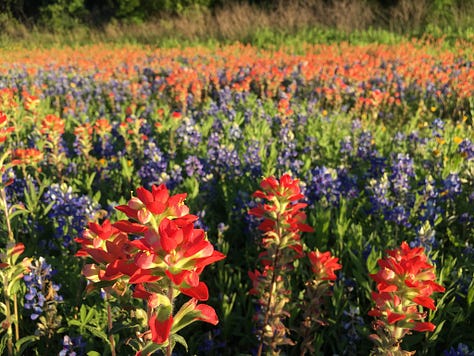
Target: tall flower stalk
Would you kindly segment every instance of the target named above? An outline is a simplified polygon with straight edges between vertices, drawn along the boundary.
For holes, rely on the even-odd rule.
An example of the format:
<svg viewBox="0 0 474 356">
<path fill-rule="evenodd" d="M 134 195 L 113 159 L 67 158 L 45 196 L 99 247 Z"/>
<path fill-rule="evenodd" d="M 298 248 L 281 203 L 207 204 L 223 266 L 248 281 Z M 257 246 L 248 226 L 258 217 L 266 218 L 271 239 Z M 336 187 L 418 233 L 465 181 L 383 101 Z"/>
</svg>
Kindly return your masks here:
<svg viewBox="0 0 474 356">
<path fill-rule="evenodd" d="M 375 345 L 372 351 L 372 355 L 389 355 L 393 356 L 412 355 L 416 352 L 403 351 L 401 344 L 403 337 L 413 330 L 421 332 L 434 331 L 436 325 L 425 321 L 427 314 L 422 308 L 427 308 L 431 310 L 437 310 L 431 295 L 435 292 L 444 292 L 445 288 L 435 282 L 436 276 L 434 272 L 434 266 L 430 265 L 422 247 L 412 248 L 404 241 L 399 248 L 387 251 L 388 256 L 378 261 L 380 269 L 377 273 L 369 275 L 376 283 L 377 292 L 372 292 L 372 297 L 375 303 L 375 308 L 369 311 L 369 315 L 376 317 L 373 327 L 376 333 L 370 336 Z"/>
<path fill-rule="evenodd" d="M 258 228 L 263 232 L 262 246 L 264 250 L 260 255 L 260 261 L 264 270 L 260 271 L 248 272 L 253 282 L 253 287 L 250 293 L 256 295 L 261 309 L 256 316 L 259 327 L 258 336 L 260 341 L 257 355 L 262 355 L 264 344 L 268 349 L 268 354 L 277 355 L 281 352 L 279 348 L 284 345 L 294 345 L 293 341 L 288 337 L 288 333 L 283 321 L 288 315 L 285 306 L 289 300 L 288 296 L 291 292 L 289 288 L 289 272 L 293 267 L 293 262 L 304 255 L 300 236 L 302 232 L 313 232 L 312 228 L 305 223 L 306 215 L 302 210 L 307 204 L 299 202 L 305 196 L 300 192 L 299 180 L 292 178 L 289 174 L 285 174 L 278 180 L 274 177 L 264 178 L 260 185 L 262 189 L 255 192 L 253 196 L 263 201 L 248 213 L 263 219 Z"/>
<path fill-rule="evenodd" d="M 326 299 L 332 295 L 332 288 L 337 277 L 334 272 L 342 268 L 342 265 L 338 263 L 338 258 L 332 256 L 329 251 L 322 253 L 318 250 L 307 253 L 311 265 L 311 269 L 314 277 L 306 282 L 306 288 L 304 298 L 302 305 L 303 320 L 299 331 L 302 338 L 300 350 L 302 356 L 307 353 L 314 354 L 315 351 L 312 345 L 315 334 L 319 327 L 327 325 L 327 322 L 323 319 L 324 307 Z"/>
</svg>

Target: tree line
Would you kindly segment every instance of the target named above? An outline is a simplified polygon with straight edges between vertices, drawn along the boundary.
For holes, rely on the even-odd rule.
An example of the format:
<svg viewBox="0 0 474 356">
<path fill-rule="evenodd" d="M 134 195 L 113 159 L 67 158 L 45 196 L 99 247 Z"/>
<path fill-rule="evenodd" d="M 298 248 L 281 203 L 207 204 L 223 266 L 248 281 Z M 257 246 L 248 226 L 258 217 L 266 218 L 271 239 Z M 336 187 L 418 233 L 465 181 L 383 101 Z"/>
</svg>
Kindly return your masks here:
<svg viewBox="0 0 474 356">
<path fill-rule="evenodd" d="M 14 21 L 27 26 L 42 26 L 51 28 L 69 26 L 77 24 L 100 26 L 115 20 L 119 21 L 140 23 L 161 16 L 179 16 L 191 9 L 196 10 L 211 11 L 231 5 L 240 4 L 248 4 L 271 10 L 275 7 L 284 5 L 286 1 L 298 2 L 305 8 L 317 5 L 331 6 L 340 3 L 349 3 L 354 0 L 0 0 L 0 26 L 3 21 Z M 473 1 L 471 0 L 423 0 L 427 5 L 432 16 L 444 16 L 452 9 L 461 9 Z M 378 9 L 382 15 L 390 13 L 390 9 L 397 7 L 402 7 L 414 0 L 357 0 L 365 6 Z"/>
</svg>

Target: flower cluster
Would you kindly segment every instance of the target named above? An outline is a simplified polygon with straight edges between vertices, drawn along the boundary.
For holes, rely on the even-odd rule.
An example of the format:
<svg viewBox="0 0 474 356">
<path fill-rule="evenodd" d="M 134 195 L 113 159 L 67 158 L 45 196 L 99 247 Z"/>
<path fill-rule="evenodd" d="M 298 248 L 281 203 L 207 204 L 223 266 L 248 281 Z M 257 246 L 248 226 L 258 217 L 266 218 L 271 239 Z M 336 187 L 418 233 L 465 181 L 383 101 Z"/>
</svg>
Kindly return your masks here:
<svg viewBox="0 0 474 356">
<path fill-rule="evenodd" d="M 219 322 L 213 307 L 197 302 L 208 300 L 209 296 L 207 285 L 199 279 L 205 267 L 224 258 L 223 254 L 215 250 L 203 230 L 194 228 L 197 216 L 189 214 L 189 209 L 184 203 L 186 194 L 171 195 L 164 184 L 159 186 L 153 185 L 151 191 L 141 187 L 136 190 L 137 196 L 132 197 L 126 205 L 117 206 L 118 211 L 124 212 L 128 219 L 119 221 L 113 224 L 107 220 L 100 224 L 90 222 L 82 237 L 76 239 L 82 246 L 77 256 L 91 256 L 96 263 L 84 265 L 83 274 L 93 283 L 101 282 L 107 292 L 122 295 L 127 292 L 128 286 L 133 286 L 133 296 L 145 300 L 149 311 L 149 330 L 142 335 L 143 340 L 149 341 L 141 351 L 144 355 L 166 346 L 168 355 L 179 336 L 176 332 L 196 320 L 205 321 L 215 325 Z M 175 299 L 180 294 L 192 297 L 175 312 Z"/>
<path fill-rule="evenodd" d="M 403 337 L 412 330 L 421 332 L 428 331 L 434 331 L 435 325 L 430 322 L 423 321 L 426 317 L 426 312 L 420 312 L 420 307 L 436 310 L 435 302 L 430 296 L 435 292 L 444 292 L 445 288 L 435 282 L 434 266 L 430 265 L 422 247 L 412 248 L 404 241 L 399 248 L 387 251 L 388 256 L 378 261 L 380 269 L 377 273 L 369 275 L 376 283 L 377 292 L 372 292 L 372 297 L 375 303 L 375 308 L 369 311 L 369 315 L 376 317 L 374 328 L 378 334 L 370 335 L 375 344 L 375 355 L 385 355 L 389 352 L 401 352 L 400 344 Z"/>
</svg>

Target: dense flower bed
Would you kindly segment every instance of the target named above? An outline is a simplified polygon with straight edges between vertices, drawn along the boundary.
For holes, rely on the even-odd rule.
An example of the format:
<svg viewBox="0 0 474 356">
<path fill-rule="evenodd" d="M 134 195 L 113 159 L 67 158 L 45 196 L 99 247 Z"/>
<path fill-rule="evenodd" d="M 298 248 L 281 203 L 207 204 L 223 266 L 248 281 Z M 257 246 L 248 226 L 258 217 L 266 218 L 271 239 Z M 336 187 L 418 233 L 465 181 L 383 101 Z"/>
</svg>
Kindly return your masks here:
<svg viewBox="0 0 474 356">
<path fill-rule="evenodd" d="M 0 347 L 6 352 L 33 354 L 131 354 L 140 349 L 153 353 L 161 343 L 164 351 L 197 354 L 278 353 L 365 354 L 397 339 L 403 349 L 445 355 L 469 354 L 474 347 L 471 330 L 474 313 L 474 129 L 474 71 L 472 54 L 461 47 L 443 51 L 440 46 L 407 43 L 394 46 L 311 45 L 297 55 L 288 48 L 270 52 L 240 45 L 217 48 L 153 49 L 129 46 L 118 48 L 99 46 L 42 50 L 0 51 L 0 165 L 2 176 L 2 259 L 5 319 Z M 390 263 L 396 252 L 416 257 L 416 270 L 391 267 L 399 280 L 382 283 L 388 276 L 378 270 Z M 287 196 L 290 212 L 270 192 L 280 184 L 299 196 Z M 166 211 L 161 205 L 172 195 L 179 197 L 174 208 Z M 290 232 L 274 228 L 284 215 Z M 265 214 L 282 209 L 277 217 Z M 405 272 L 415 276 L 406 283 Z M 422 293 L 413 300 L 413 290 Z M 176 207 L 187 206 L 186 213 Z"/>
</svg>

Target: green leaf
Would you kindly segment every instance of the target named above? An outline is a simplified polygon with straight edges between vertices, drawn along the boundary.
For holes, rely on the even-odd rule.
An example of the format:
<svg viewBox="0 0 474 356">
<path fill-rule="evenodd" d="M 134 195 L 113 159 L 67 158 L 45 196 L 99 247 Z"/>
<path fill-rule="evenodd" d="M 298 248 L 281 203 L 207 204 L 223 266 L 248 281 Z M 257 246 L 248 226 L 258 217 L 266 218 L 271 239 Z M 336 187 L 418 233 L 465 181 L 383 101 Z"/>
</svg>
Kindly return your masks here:
<svg viewBox="0 0 474 356">
<path fill-rule="evenodd" d="M 0 310 L 3 315 L 7 314 L 6 313 L 6 305 L 2 302 L 0 302 Z"/>
<path fill-rule="evenodd" d="M 377 262 L 380 258 L 380 254 L 374 249 L 373 248 L 369 255 L 366 262 L 367 268 L 369 273 L 374 274 L 372 273 L 376 273 Z"/>
<path fill-rule="evenodd" d="M 474 280 L 472 280 L 467 293 L 466 299 L 468 307 L 471 307 L 474 301 Z"/>
<path fill-rule="evenodd" d="M 181 344 L 183 346 L 184 346 L 186 352 L 188 352 L 188 346 L 185 339 L 181 335 L 175 334 L 174 333 L 171 337 L 172 341 Z"/>
<path fill-rule="evenodd" d="M 8 340 L 8 333 L 5 333 L 0 340 L 0 354 L 3 355 L 5 354 L 5 351 Z"/>
<path fill-rule="evenodd" d="M 110 345 L 110 342 L 105 332 L 104 332 L 96 327 L 94 327 L 86 325 L 85 328 L 88 331 L 94 336 L 95 336 L 104 341 L 109 345 Z"/>
<path fill-rule="evenodd" d="M 149 343 L 141 350 L 141 354 L 144 355 L 148 355 L 153 353 L 163 348 L 163 347 L 164 346 L 153 343 Z"/>
<path fill-rule="evenodd" d="M 26 214 L 29 212 L 23 208 L 16 210 L 10 214 L 10 220 L 12 220 L 17 216 L 24 214 Z"/>
<path fill-rule="evenodd" d="M 96 202 L 100 202 L 101 195 L 101 191 L 97 191 L 94 195 L 93 197 L 93 201 Z"/>
<path fill-rule="evenodd" d="M 18 355 L 22 355 L 23 353 L 29 345 L 39 340 L 41 338 L 38 336 L 34 335 L 31 335 L 23 337 L 16 341 L 15 346 L 15 347 L 18 351 Z"/>
<path fill-rule="evenodd" d="M 89 351 L 88 353 L 87 351 L 87 356 L 101 356 L 101 353 L 100 353 L 96 351 Z"/>
<path fill-rule="evenodd" d="M 87 313 L 87 307 L 83 304 L 82 306 L 81 304 L 80 311 L 80 319 L 82 324 L 85 324 L 84 321 L 86 319 Z"/>
<path fill-rule="evenodd" d="M 92 308 L 90 308 L 85 319 L 83 320 L 83 324 L 88 324 L 93 318 L 96 314 L 96 310 Z"/>
<path fill-rule="evenodd" d="M 428 339 L 430 342 L 434 342 L 438 337 L 441 331 L 446 320 L 442 320 L 437 326 L 434 332 L 430 335 Z"/>
</svg>

